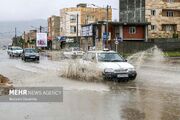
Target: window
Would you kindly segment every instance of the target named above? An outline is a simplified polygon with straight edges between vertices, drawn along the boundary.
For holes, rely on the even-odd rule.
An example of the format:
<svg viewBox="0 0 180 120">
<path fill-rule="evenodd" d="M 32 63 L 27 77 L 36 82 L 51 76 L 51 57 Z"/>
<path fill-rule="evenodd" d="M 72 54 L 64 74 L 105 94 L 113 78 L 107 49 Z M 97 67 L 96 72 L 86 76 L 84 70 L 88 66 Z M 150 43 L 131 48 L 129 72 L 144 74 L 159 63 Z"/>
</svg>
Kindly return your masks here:
<svg viewBox="0 0 180 120">
<path fill-rule="evenodd" d="M 76 26 L 70 26 L 70 33 L 76 33 Z"/>
<path fill-rule="evenodd" d="M 87 17 L 90 21 L 92 21 L 96 18 L 95 17 L 91 15 Z"/>
<path fill-rule="evenodd" d="M 162 30 L 165 31 L 176 31 L 177 25 L 173 25 L 169 24 L 170 25 L 166 24 L 163 24 L 162 26 Z"/>
<path fill-rule="evenodd" d="M 175 1 L 173 0 L 167 0 L 167 2 L 171 3 Z"/>
<path fill-rule="evenodd" d="M 162 16 L 169 17 L 180 17 L 180 11 L 178 10 L 171 10 L 163 9 L 162 12 Z"/>
<path fill-rule="evenodd" d="M 129 27 L 129 34 L 135 34 L 136 32 L 136 27 Z"/>
<path fill-rule="evenodd" d="M 155 16 L 156 14 L 156 10 L 151 10 L 151 15 Z"/>
<path fill-rule="evenodd" d="M 156 25 L 151 25 L 151 30 L 156 30 Z"/>
<path fill-rule="evenodd" d="M 123 62 L 124 60 L 121 56 L 116 53 L 99 53 L 98 56 L 98 61 L 103 62 Z"/>
<path fill-rule="evenodd" d="M 71 23 L 75 23 L 76 21 L 76 15 L 70 15 L 70 21 Z"/>
<path fill-rule="evenodd" d="M 174 12 L 172 11 L 167 11 L 167 17 L 173 17 L 174 16 Z"/>
</svg>

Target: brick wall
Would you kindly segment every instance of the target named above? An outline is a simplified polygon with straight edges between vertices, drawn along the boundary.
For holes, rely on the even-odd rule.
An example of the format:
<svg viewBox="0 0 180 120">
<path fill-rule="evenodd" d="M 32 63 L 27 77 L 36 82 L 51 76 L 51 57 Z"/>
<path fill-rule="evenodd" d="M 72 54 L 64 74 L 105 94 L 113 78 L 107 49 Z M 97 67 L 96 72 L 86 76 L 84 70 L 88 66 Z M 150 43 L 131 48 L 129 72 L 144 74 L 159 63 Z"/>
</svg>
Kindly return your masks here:
<svg viewBox="0 0 180 120">
<path fill-rule="evenodd" d="M 130 34 L 129 32 L 129 28 L 132 26 L 124 26 L 123 29 L 123 36 L 124 40 L 130 40 L 128 39 L 132 40 L 136 40 L 137 38 L 137 40 L 141 39 L 145 39 L 145 31 L 144 26 L 135 26 L 136 28 L 136 33 L 134 34 Z"/>
</svg>

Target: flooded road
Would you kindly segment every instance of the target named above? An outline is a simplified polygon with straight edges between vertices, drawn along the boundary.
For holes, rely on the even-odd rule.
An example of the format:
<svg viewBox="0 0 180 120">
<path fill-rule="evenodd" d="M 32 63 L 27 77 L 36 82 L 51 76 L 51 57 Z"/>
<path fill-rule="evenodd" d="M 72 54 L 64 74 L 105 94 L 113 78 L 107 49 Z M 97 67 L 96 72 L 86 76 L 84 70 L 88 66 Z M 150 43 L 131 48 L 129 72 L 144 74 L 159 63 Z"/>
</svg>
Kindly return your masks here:
<svg viewBox="0 0 180 120">
<path fill-rule="evenodd" d="M 7 77 L 12 81 L 14 86 L 57 86 L 64 87 L 64 99 L 62 103 L 0 103 L 0 119 L 5 120 L 76 120 L 180 120 L 180 63 L 179 65 L 180 60 L 176 59 L 163 58 L 161 51 L 156 48 L 154 48 L 147 51 L 136 54 L 130 57 L 128 61 L 137 67 L 138 76 L 136 80 L 128 83 L 101 82 L 97 83 L 72 80 L 60 77 L 61 71 L 67 63 L 66 60 L 59 60 L 57 61 L 51 60 L 44 56 L 41 57 L 40 63 L 32 63 L 30 62 L 26 63 L 16 58 L 9 58 L 5 51 L 0 51 L 0 74 L 1 74 Z"/>
</svg>

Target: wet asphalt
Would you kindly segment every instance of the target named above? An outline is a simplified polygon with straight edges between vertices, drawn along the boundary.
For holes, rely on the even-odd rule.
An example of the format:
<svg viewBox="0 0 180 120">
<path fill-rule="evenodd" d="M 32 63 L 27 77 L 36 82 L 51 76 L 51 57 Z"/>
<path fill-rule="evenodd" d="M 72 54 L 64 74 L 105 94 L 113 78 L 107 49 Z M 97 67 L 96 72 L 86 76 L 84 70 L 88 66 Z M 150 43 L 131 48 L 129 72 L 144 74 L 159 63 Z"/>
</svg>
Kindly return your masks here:
<svg viewBox="0 0 180 120">
<path fill-rule="evenodd" d="M 41 59 L 39 63 L 30 62 L 24 63 L 20 58 L 11 58 L 7 55 L 6 51 L 0 50 L 0 74 L 1 74 L 7 77 L 12 81 L 14 86 L 33 87 L 38 86 L 43 87 L 48 86 L 63 87 L 64 91 L 63 102 L 57 103 L 0 103 L 0 119 L 3 120 L 180 120 L 180 59 L 174 59 L 164 58 L 159 50 L 155 48 L 148 51 L 137 54 L 129 58 L 129 62 L 136 66 L 138 74 L 136 81 L 124 82 L 101 82 L 97 83 L 91 82 L 84 82 L 60 77 L 60 73 L 66 63 L 66 60 L 58 60 L 51 57 L 41 56 Z"/>
</svg>

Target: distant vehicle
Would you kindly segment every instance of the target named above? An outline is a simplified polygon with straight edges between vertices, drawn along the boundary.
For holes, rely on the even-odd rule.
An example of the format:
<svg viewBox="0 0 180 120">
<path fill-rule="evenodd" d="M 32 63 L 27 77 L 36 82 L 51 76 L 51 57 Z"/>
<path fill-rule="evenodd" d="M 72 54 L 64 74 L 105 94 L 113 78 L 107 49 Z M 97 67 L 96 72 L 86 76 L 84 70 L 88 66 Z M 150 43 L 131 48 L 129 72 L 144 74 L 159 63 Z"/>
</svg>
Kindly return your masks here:
<svg viewBox="0 0 180 120">
<path fill-rule="evenodd" d="M 68 58 L 81 57 L 83 56 L 85 52 L 81 50 L 77 47 L 75 47 L 65 50 L 65 53 L 64 51 L 63 55 Z"/>
<path fill-rule="evenodd" d="M 5 45 L 3 45 L 2 49 L 5 50 L 7 49 L 7 46 Z"/>
<path fill-rule="evenodd" d="M 128 63 L 127 60 L 126 60 L 116 52 L 114 51 L 88 51 L 83 57 L 82 64 L 86 65 L 87 66 L 91 66 L 93 62 L 97 64 L 97 68 L 101 71 L 104 78 L 105 79 L 115 79 L 122 80 L 120 79 L 130 80 L 134 80 L 136 78 L 137 74 L 134 66 Z"/>
<path fill-rule="evenodd" d="M 29 60 L 39 61 L 39 57 L 40 59 L 38 51 L 34 48 L 25 48 L 23 51 L 22 56 L 22 60 L 26 61 Z"/>
<path fill-rule="evenodd" d="M 23 49 L 21 47 L 11 46 L 13 47 L 9 47 L 7 53 L 8 53 L 10 57 L 20 57 L 22 55 Z"/>
</svg>

